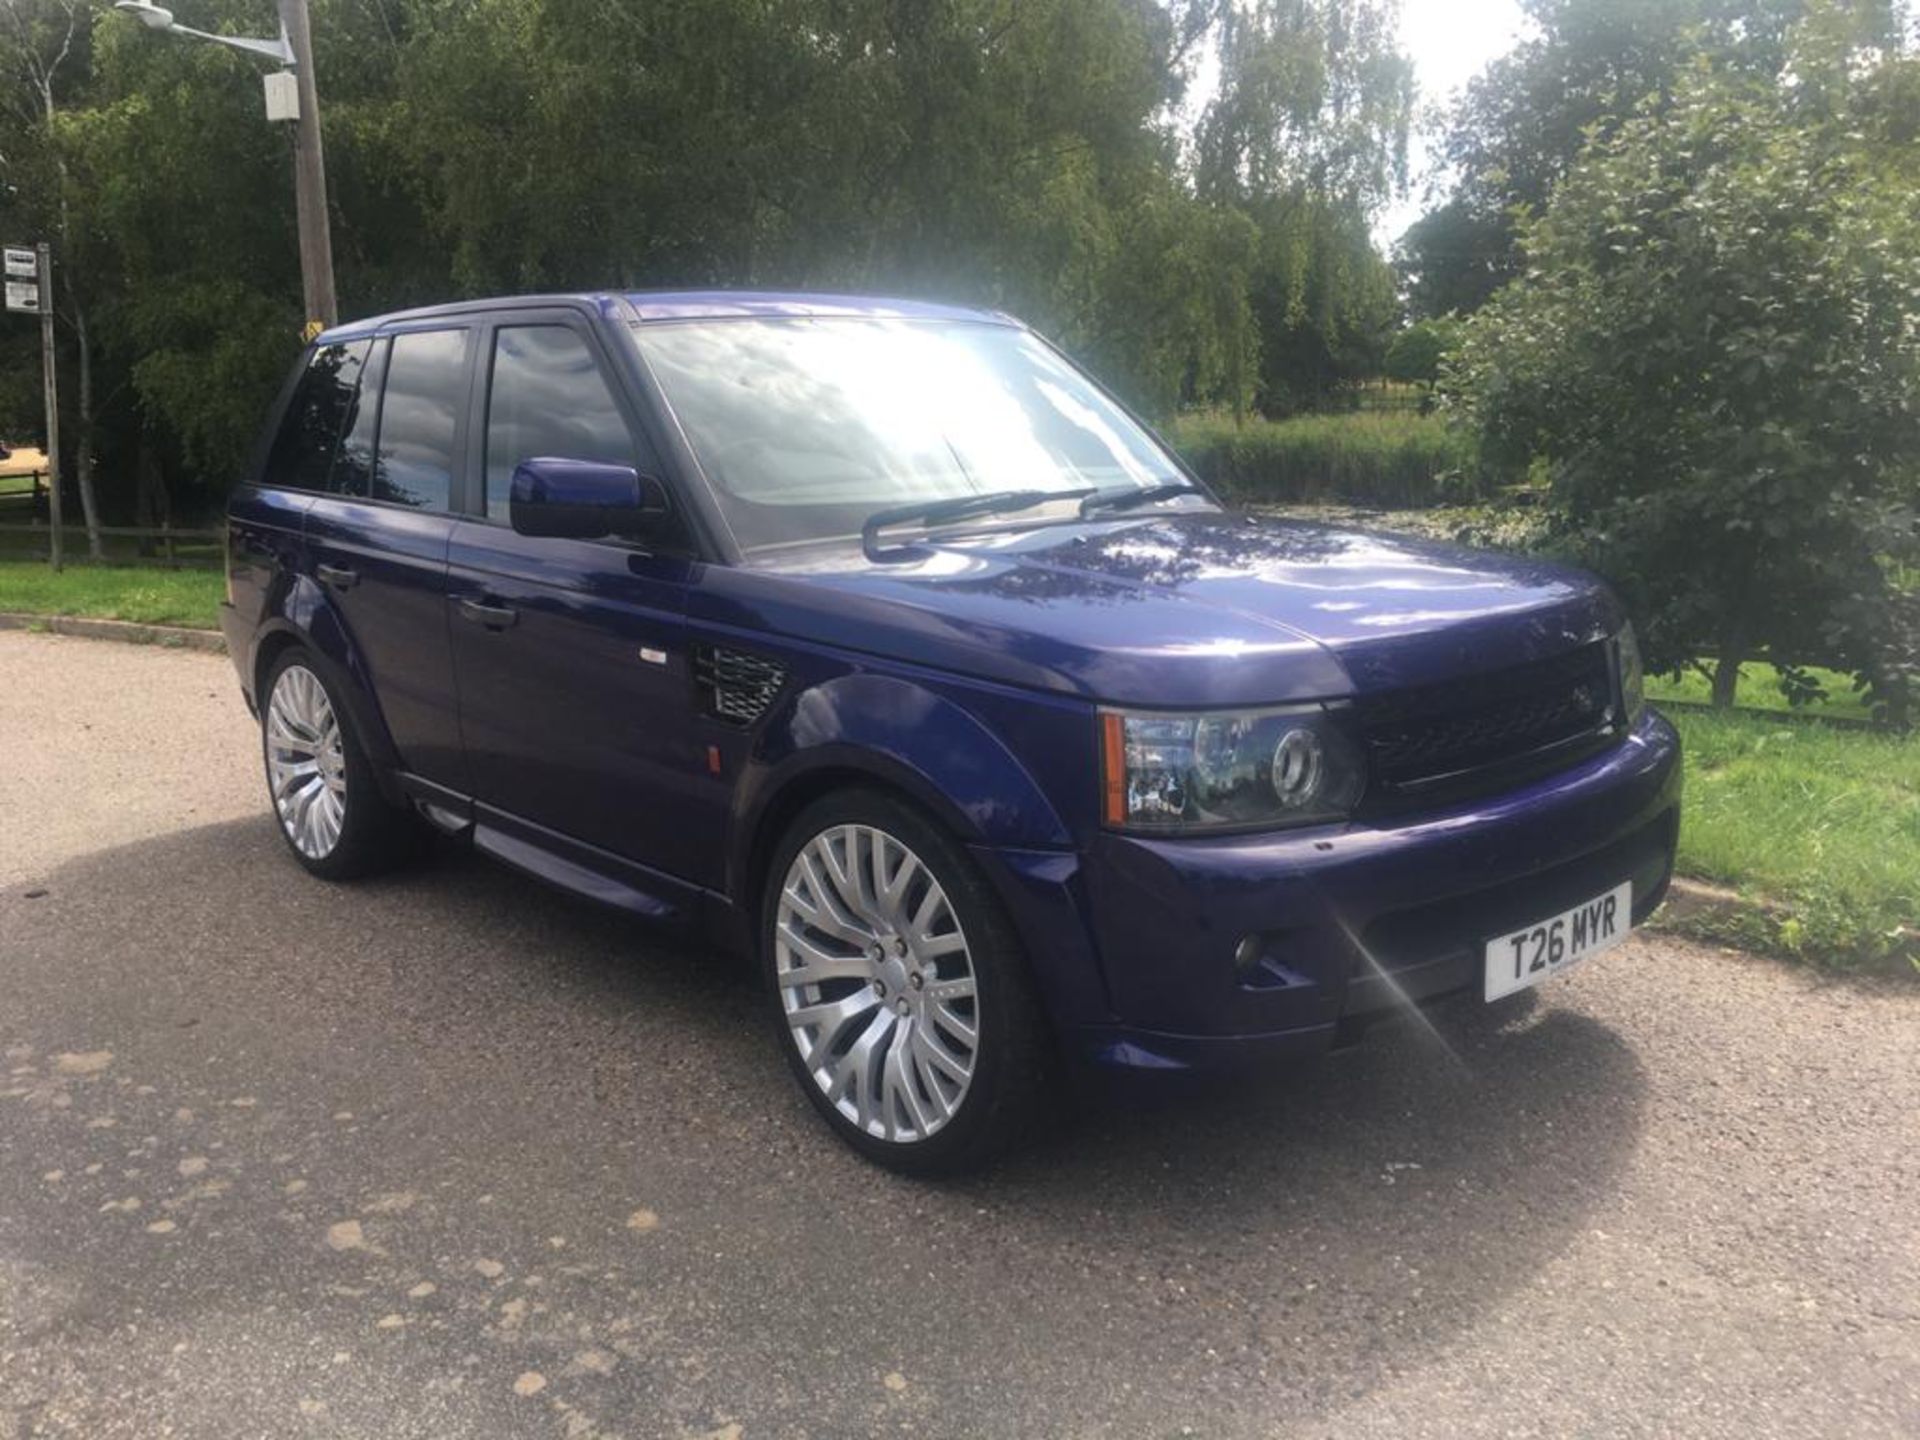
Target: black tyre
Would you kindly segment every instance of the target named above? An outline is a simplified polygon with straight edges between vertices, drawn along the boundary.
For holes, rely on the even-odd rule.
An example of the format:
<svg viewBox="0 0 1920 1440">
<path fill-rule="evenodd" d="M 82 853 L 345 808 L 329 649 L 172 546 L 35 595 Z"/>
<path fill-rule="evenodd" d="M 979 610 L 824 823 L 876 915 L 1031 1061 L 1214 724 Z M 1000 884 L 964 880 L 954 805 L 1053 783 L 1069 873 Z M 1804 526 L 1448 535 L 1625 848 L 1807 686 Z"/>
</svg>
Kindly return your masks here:
<svg viewBox="0 0 1920 1440">
<path fill-rule="evenodd" d="M 1051 1048 L 1018 938 L 997 899 L 962 847 L 919 810 L 882 792 L 856 789 L 817 800 L 794 821 L 772 858 L 762 908 L 761 963 L 773 1000 L 780 1042 L 802 1088 L 828 1123 L 849 1145 L 888 1168 L 919 1175 L 951 1173 L 975 1166 L 1013 1140 L 1038 1117 L 1046 1091 Z"/>
<path fill-rule="evenodd" d="M 263 757 L 271 801 L 282 836 L 296 859 L 311 873 L 330 880 L 343 880 L 389 868 L 410 854 L 418 837 L 418 823 L 409 813 L 392 805 L 380 792 L 369 761 L 346 712 L 304 650 L 292 649 L 279 656 L 267 672 L 260 708 Z"/>
</svg>

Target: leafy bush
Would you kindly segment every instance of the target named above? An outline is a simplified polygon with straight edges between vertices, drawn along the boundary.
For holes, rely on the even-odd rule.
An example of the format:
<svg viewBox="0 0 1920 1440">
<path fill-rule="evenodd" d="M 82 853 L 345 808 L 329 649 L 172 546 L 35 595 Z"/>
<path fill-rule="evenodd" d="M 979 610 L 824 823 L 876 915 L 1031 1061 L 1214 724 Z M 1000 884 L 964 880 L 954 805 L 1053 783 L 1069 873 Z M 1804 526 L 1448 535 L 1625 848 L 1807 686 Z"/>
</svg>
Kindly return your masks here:
<svg viewBox="0 0 1920 1440">
<path fill-rule="evenodd" d="M 1405 383 L 1432 386 L 1439 378 L 1443 359 L 1458 348 L 1463 329 L 1462 321 L 1449 317 L 1418 321 L 1395 336 L 1386 353 L 1385 373 L 1391 379 Z"/>
<path fill-rule="evenodd" d="M 1891 719 L 1900 720 L 1911 687 L 1914 646 L 1887 565 L 1920 550 L 1913 509 L 1920 485 L 1920 214 L 1911 202 L 1920 168 L 1920 76 L 1911 62 L 1859 43 L 1850 13 L 1822 4 L 1794 33 L 1791 63 L 1779 79 L 1699 66 L 1684 77 L 1663 109 L 1649 105 L 1611 139 L 1594 142 L 1525 236 L 1530 269 L 1471 321 L 1455 379 L 1489 458 L 1516 466 L 1546 462 L 1558 545 L 1615 579 L 1641 623 L 1650 661 L 1659 669 L 1708 653 L 1719 665 L 1714 701 L 1730 705 L 1741 662 L 1762 656 L 1783 668 L 1826 663 L 1868 679 Z"/>
<path fill-rule="evenodd" d="M 1166 437 L 1201 477 L 1233 500 L 1260 503 L 1311 503 L 1331 501 L 1399 508 L 1421 508 L 1477 497 L 1486 487 L 1471 439 L 1434 416 L 1361 412 L 1235 423 L 1230 416 L 1186 415 L 1167 428 Z"/>
</svg>

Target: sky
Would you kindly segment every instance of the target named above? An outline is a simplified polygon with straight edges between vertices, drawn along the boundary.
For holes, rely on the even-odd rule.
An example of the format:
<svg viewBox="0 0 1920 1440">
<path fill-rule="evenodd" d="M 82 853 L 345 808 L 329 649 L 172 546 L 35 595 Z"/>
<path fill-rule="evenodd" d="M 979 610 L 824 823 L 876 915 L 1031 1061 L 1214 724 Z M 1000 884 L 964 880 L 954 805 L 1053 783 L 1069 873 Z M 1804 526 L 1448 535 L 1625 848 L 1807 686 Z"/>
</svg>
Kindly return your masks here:
<svg viewBox="0 0 1920 1440">
<path fill-rule="evenodd" d="M 1491 60 L 1508 50 L 1521 35 L 1524 17 L 1516 0 L 1402 0 L 1401 34 L 1403 51 L 1413 60 L 1422 108 L 1441 103 Z M 1375 236 L 1382 245 L 1390 245 L 1423 210 L 1424 182 L 1430 161 L 1421 137 L 1416 133 L 1410 153 L 1412 181 L 1409 193 L 1387 208 L 1376 221 Z"/>
</svg>

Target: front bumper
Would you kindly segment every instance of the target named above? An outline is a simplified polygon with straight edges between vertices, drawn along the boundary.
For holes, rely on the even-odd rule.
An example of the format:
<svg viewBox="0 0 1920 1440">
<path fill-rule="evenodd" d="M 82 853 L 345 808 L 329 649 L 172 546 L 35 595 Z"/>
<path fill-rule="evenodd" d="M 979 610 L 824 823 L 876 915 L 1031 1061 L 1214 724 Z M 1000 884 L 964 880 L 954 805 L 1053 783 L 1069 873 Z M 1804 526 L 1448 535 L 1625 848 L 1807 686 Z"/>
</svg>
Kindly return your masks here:
<svg viewBox="0 0 1920 1440">
<path fill-rule="evenodd" d="M 1660 903 L 1672 873 L 1682 774 L 1679 740 L 1666 721 L 1650 711 L 1630 737 L 1609 751 L 1504 795 L 1378 827 L 1353 826 L 1203 840 L 1101 835 L 1077 866 L 1075 903 L 1105 994 L 1096 1001 L 1085 983 L 1056 998 L 1060 981 L 1046 972 L 1063 936 L 1035 936 L 1029 923 L 1043 918 L 1030 886 L 1015 908 L 1060 1028 L 1074 1049 L 1106 1064 L 1145 1070 L 1213 1067 L 1321 1051 L 1396 1007 L 1479 986 L 1482 947 L 1488 939 L 1632 879 L 1636 924 Z M 1248 935 L 1259 937 L 1261 959 L 1246 972 L 1235 967 L 1235 948 Z"/>
</svg>

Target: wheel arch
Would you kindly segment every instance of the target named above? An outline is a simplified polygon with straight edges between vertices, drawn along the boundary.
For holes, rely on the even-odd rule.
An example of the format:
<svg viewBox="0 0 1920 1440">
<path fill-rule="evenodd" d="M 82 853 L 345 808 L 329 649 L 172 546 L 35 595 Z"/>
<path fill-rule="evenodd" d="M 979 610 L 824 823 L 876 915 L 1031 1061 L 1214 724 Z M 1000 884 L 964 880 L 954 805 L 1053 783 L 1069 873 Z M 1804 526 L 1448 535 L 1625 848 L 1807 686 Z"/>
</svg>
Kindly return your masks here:
<svg viewBox="0 0 1920 1440">
<path fill-rule="evenodd" d="M 958 703 L 908 679 L 856 672 L 813 687 L 782 708 L 781 718 L 762 736 L 735 796 L 727 856 L 726 888 L 750 926 L 755 925 L 773 852 L 795 818 L 818 797 L 852 785 L 879 790 L 912 804 L 964 845 L 1002 845 L 1062 849 L 1072 844 L 1069 831 L 1051 801 L 1001 739 Z"/>
<path fill-rule="evenodd" d="M 964 819 L 952 806 L 927 796 L 923 789 L 886 770 L 846 756 L 821 757 L 819 763 L 804 768 L 788 777 L 760 810 L 738 859 L 736 898 L 755 927 L 775 853 L 795 821 L 810 806 L 829 795 L 855 789 L 875 792 L 908 804 L 965 842 Z"/>
<path fill-rule="evenodd" d="M 336 700 L 345 708 L 356 737 L 372 765 L 380 791 L 390 802 L 405 803 L 406 797 L 397 778 L 399 759 L 375 696 L 360 677 L 365 674 L 348 636 L 314 586 L 301 584 L 289 594 L 290 603 L 301 600 L 303 591 L 312 591 L 304 604 L 288 603 L 286 611 L 263 627 L 255 645 L 251 671 L 257 707 L 263 714 L 269 698 L 265 684 L 272 669 L 288 651 L 299 650 L 307 656 Z"/>
</svg>

